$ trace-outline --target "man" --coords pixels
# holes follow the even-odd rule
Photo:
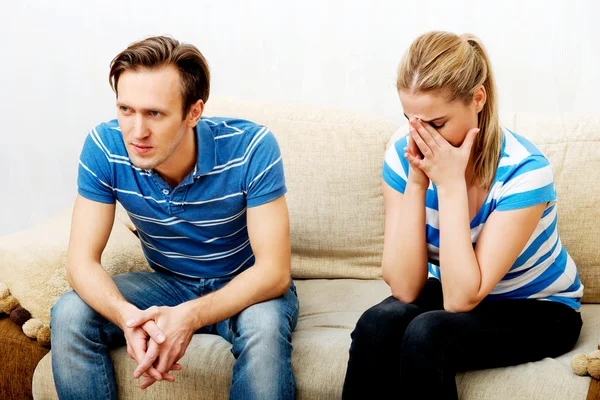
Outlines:
[[[244,120],[201,117],[211,88],[207,62],[197,48],[166,37],[153,37],[131,45],[111,62],[110,81],[117,97],[117,120],[98,125],[88,136],[79,161],[78,194],[74,209],[68,253],[67,278],[74,290],[64,295],[52,309],[52,366],[59,399],[116,399],[116,385],[109,349],[126,344],[129,355],[138,363],[133,377],[143,377],[142,390],[159,380],[176,381],[170,372],[182,369],[177,362],[184,354],[195,331],[218,334],[230,342],[236,359],[230,393],[231,399],[294,399],[295,383],[291,368],[291,335],[298,317],[298,301],[291,278],[289,224],[283,168],[278,144],[269,129]],[[124,206],[135,225],[146,257],[154,272],[139,272],[110,277],[99,264],[112,227],[116,200]]]

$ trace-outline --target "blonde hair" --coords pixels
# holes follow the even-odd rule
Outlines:
[[[471,182],[478,181],[484,188],[489,188],[494,180],[502,146],[502,136],[499,124],[494,81],[488,56],[482,43],[476,36],[469,34],[458,35],[446,32],[430,32],[422,35],[414,41],[400,63],[398,71],[397,84],[398,91],[407,90],[413,93],[424,92],[439,92],[447,97],[448,101],[460,100],[467,104],[472,101],[475,90],[483,85],[487,94],[487,99],[478,116],[478,126],[480,131],[475,140],[472,151],[474,159],[474,174]]]

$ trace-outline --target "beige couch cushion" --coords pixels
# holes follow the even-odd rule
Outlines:
[[[318,280],[296,281],[301,306],[298,326],[293,335],[293,367],[297,381],[298,400],[340,399],[346,369],[351,331],[363,311],[390,295],[389,288],[380,280],[349,280]],[[574,350],[556,359],[548,359],[515,367],[485,370],[458,374],[457,379],[460,398],[466,400],[542,399],[547,400],[584,400],[589,383],[589,378],[575,376],[569,366],[571,356],[577,352],[587,353],[595,349],[597,344],[597,333],[600,329],[600,305],[583,305],[582,310],[584,325],[581,337]],[[234,359],[230,352],[231,345],[216,335],[195,335],[186,354],[182,359],[183,371],[176,374],[176,383],[161,382],[142,392],[132,377],[135,364],[128,356],[124,347],[113,351],[119,396],[122,400],[135,399],[227,399]],[[36,400],[55,400],[56,396],[52,381],[50,356],[46,356],[39,365],[34,376],[33,390]]]
[[[47,324],[50,322],[50,309],[62,294],[71,289],[66,280],[66,255],[71,221],[72,207],[69,207],[58,215],[30,229],[11,235],[0,238],[0,280],[6,283],[12,295],[18,299],[23,307],[29,311],[36,318]],[[102,257],[102,264],[110,275],[139,270],[149,270],[137,238],[127,227],[128,218],[119,210],[112,232]]]
[[[293,106],[271,105],[215,98],[208,102],[204,115],[237,117],[250,120],[268,126],[275,135],[281,148],[288,190],[287,199],[291,217],[292,261],[293,275],[297,278],[374,278],[380,276],[380,263],[383,246],[383,201],[381,193],[381,173],[385,146],[394,130],[394,125],[382,119],[350,112],[329,110],[305,106]]]

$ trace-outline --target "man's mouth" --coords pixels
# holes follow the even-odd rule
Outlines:
[[[136,153],[141,154],[145,154],[149,152],[154,147],[138,144],[132,143],[132,146]]]

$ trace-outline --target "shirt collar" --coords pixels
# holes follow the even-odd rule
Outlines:
[[[216,149],[214,137],[212,130],[205,121],[200,120],[195,127],[195,131],[197,140],[197,163],[193,173],[194,177],[199,177],[213,170],[216,163]]]

